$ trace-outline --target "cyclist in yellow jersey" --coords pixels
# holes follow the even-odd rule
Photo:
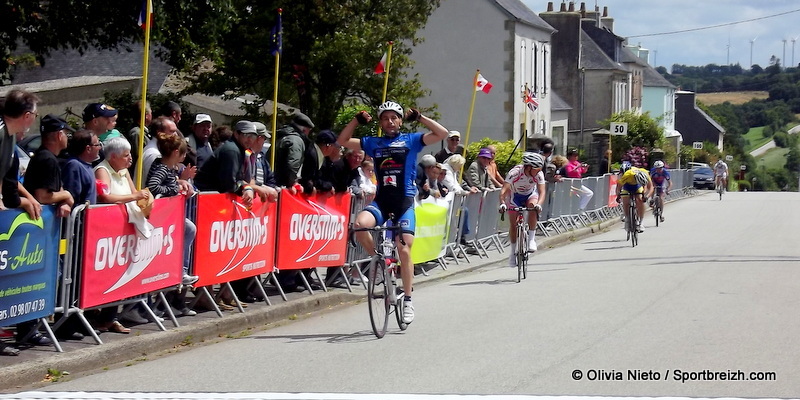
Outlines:
[[[616,195],[616,200],[619,204],[621,194],[636,193],[636,206],[639,223],[637,227],[637,232],[643,232],[644,229],[641,223],[643,217],[645,206],[644,206],[646,198],[651,197],[654,192],[654,186],[647,170],[641,168],[633,167],[627,162],[623,162],[617,182]],[[626,196],[622,198],[623,210],[627,210],[630,205],[630,196]]]

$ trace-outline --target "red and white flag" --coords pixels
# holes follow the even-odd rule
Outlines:
[[[525,92],[524,101],[527,106],[531,111],[535,111],[538,108],[539,104],[538,100],[530,89],[526,89]]]
[[[384,72],[385,72],[385,70],[387,59],[388,53],[384,53],[382,57],[379,62],[374,69],[374,73],[376,74],[380,74]]]
[[[490,82],[483,77],[482,74],[478,74],[477,80],[475,83],[475,90],[477,91],[481,91],[488,94],[493,86]]]

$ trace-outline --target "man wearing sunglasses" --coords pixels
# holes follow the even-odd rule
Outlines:
[[[445,141],[446,145],[442,150],[435,154],[435,158],[438,163],[445,163],[445,160],[454,154],[463,154],[463,147],[460,143],[461,137],[460,139],[461,134],[457,131],[449,131],[447,140]]]

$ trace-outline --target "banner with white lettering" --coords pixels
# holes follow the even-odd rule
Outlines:
[[[351,199],[350,193],[332,195],[328,194],[319,194],[308,196],[301,194],[293,195],[284,190],[280,196],[278,243],[277,265],[280,270],[319,267],[341,266],[346,262],[347,236]]]
[[[274,271],[274,267],[277,203],[261,202],[257,196],[249,209],[241,202],[241,198],[233,194],[201,193],[198,198],[197,207],[197,235],[195,241],[194,264],[194,273],[201,278],[194,286],[204,286],[232,281]]]
[[[616,192],[617,186],[618,176],[612,173],[609,177],[608,206],[613,208],[619,205],[616,200]]]
[[[60,231],[60,220],[54,216],[54,206],[43,206],[41,217],[37,220],[31,220],[27,213],[18,209],[0,211],[0,326],[8,326],[30,320],[47,316],[53,313],[55,307],[56,285]]]
[[[429,261],[434,260],[443,255],[445,251],[444,247],[447,230],[447,222],[448,211],[451,204],[453,196],[449,194],[447,197],[438,199],[431,197],[427,198],[416,204],[414,211],[416,220],[414,242],[411,251],[412,262],[416,264]]]
[[[156,199],[148,221],[154,227],[149,238],[143,237],[129,220],[129,216],[124,204],[100,205],[89,207],[86,212],[84,231],[84,246],[81,281],[80,308],[87,308],[96,306],[180,284],[182,277],[183,255],[183,240],[185,221],[185,195]]]

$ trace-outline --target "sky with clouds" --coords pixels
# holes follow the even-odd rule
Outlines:
[[[752,63],[767,67],[772,55],[783,60],[782,65],[797,65],[800,61],[800,1],[793,0],[598,0],[586,2],[587,9],[593,9],[596,3],[602,13],[603,7],[608,7],[610,17],[614,18],[614,32],[619,36],[628,38],[629,42],[651,50],[649,64],[670,68],[674,64],[699,66],[713,63],[720,65],[739,63],[743,68],[750,68],[752,46]],[[521,0],[537,14],[546,11],[547,0]],[[719,27],[672,34],[667,33],[715,26],[724,25]],[[553,0],[555,10],[559,9],[561,0]],[[576,9],[580,8],[580,1],[576,1]],[[796,40],[794,44],[794,58],[792,38]]]

